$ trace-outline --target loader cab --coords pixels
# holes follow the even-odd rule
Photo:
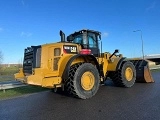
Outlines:
[[[82,49],[89,49],[91,50],[91,54],[92,54],[96,57],[98,57],[99,53],[99,49],[98,42],[101,38],[100,32],[91,30],[81,30],[72,34],[67,37],[67,41],[70,42],[74,43],[79,44],[82,46]]]

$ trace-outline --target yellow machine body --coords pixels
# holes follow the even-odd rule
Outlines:
[[[64,43],[55,43],[51,44],[46,44],[41,46],[41,57],[40,68],[36,68],[32,69],[32,74],[26,74],[26,76],[23,72],[23,68],[20,68],[19,73],[16,73],[14,78],[25,83],[34,85],[38,85],[43,87],[54,88],[56,85],[56,87],[60,87],[62,82],[62,76],[68,62],[72,57],[78,55],[76,54],[67,54],[63,53],[63,47]],[[104,53],[102,54],[106,57],[98,57],[97,60],[99,63],[100,65],[103,61],[103,74],[104,74],[108,71],[115,71],[116,67],[116,65],[120,59],[121,58],[113,58],[114,60],[114,62],[109,60],[109,55],[112,55],[108,53]],[[89,57],[87,56],[84,57],[83,55],[78,57],[72,61],[71,65],[74,64],[82,62],[90,62]],[[78,53],[81,49],[81,46],[76,44],[69,43],[65,43],[65,45],[72,45],[77,46],[78,50],[77,51]],[[54,53],[55,48],[60,50],[60,54],[55,56]],[[96,65],[95,64],[94,61],[92,64]]]
[[[28,84],[42,86],[42,87],[53,88],[63,87],[66,83],[65,79],[71,79],[71,77],[73,77],[72,79],[75,79],[77,75],[82,73],[75,73],[81,70],[80,65],[82,65],[86,71],[81,75],[80,84],[82,88],[88,92],[93,88],[95,83],[97,82],[97,87],[99,82],[96,81],[96,77],[94,75],[94,71],[99,74],[97,77],[99,79],[100,83],[106,81],[104,80],[108,77],[115,79],[116,79],[114,82],[117,84],[117,73],[119,72],[123,75],[119,77],[125,77],[126,81],[130,82],[130,79],[132,79],[132,77],[136,77],[136,81],[139,82],[154,82],[151,76],[148,66],[148,62],[144,60],[138,59],[128,59],[124,58],[121,54],[119,55],[111,54],[107,52],[101,53],[96,56],[95,56],[91,53],[84,54],[80,51],[84,50],[86,50],[82,48],[82,45],[70,42],[60,42],[48,44],[46,44],[39,46],[33,46],[26,49],[25,48],[25,53],[23,65],[23,68],[20,69],[18,73],[15,74],[15,79]],[[73,92],[73,94],[78,97],[84,99],[89,98],[94,95],[87,97],[89,93],[85,96],[76,91],[77,87]],[[74,72],[76,72],[72,75],[74,76],[70,76],[71,69],[70,71],[71,66],[73,66],[76,65],[80,66],[79,68],[77,67]],[[96,69],[94,68],[98,69],[93,71],[88,68],[88,72],[87,69],[83,64],[84,63],[88,63],[85,65],[87,65],[92,69]],[[72,85],[75,86],[76,79],[73,83],[71,80]],[[131,61],[129,63],[123,66],[127,61]],[[133,82],[132,84],[127,86],[128,87],[132,86]],[[121,87],[124,84],[120,84]],[[78,68],[79,70],[76,69]]]

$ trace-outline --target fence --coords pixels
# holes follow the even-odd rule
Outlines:
[[[19,87],[25,86],[27,85],[17,81],[8,81],[6,82],[1,82],[0,85],[0,90],[3,90],[5,92],[6,89],[9,89]]]

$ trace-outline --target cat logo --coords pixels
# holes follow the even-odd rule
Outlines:
[[[77,54],[77,46],[68,45],[64,45],[63,47],[65,52],[68,53]]]

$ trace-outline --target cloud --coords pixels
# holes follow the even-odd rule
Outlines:
[[[103,32],[102,35],[102,37],[108,37],[109,33],[107,32]]]
[[[149,5],[146,9],[146,11],[149,11],[155,8],[156,4],[156,1],[155,1],[151,3],[150,6]]]
[[[2,28],[0,28],[0,32],[1,32],[5,29]]]
[[[21,32],[21,36],[24,37],[28,37],[32,36],[32,33],[28,32]]]

